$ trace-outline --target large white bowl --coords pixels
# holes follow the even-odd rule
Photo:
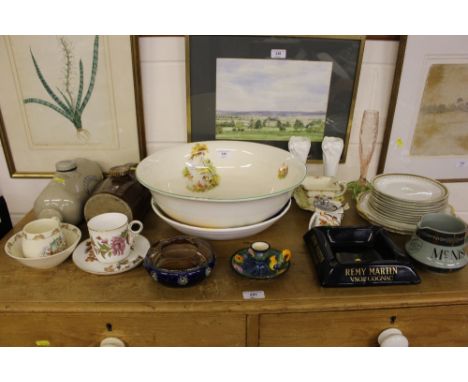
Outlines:
[[[280,219],[289,211],[291,204],[291,198],[284,207],[276,214],[271,218],[256,224],[244,226],[245,227],[223,228],[206,228],[187,225],[174,220],[170,218],[160,210],[153,200],[152,200],[151,204],[154,211],[158,216],[175,229],[185,234],[211,240],[231,240],[248,237],[254,235],[267,229],[268,228]]]
[[[258,223],[271,218],[285,205],[294,190],[303,180],[306,174],[305,164],[286,151],[272,146],[250,142],[232,141],[208,141],[180,145],[158,151],[145,159],[136,167],[137,180],[151,191],[153,199],[161,210],[172,219],[192,226],[212,228],[222,228],[241,227]],[[194,185],[204,170],[213,181],[212,188],[208,187],[203,191],[193,191]]]
[[[81,231],[76,226],[65,223],[61,223],[61,228],[64,235],[67,246],[67,248],[60,252],[49,256],[30,258],[24,257],[22,250],[22,236],[21,232],[17,233],[8,240],[5,246],[5,253],[12,258],[18,261],[22,264],[29,267],[40,269],[47,269],[55,267],[66,260],[72,253],[81,239]]]

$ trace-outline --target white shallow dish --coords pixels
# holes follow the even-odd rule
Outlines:
[[[61,223],[61,227],[64,235],[67,246],[66,249],[53,255],[43,257],[29,258],[24,257],[22,251],[22,236],[21,232],[14,235],[8,240],[5,246],[5,253],[22,264],[26,266],[38,269],[47,269],[55,267],[66,260],[73,252],[81,238],[81,231],[76,226],[65,223]]]
[[[159,208],[170,218],[191,226],[211,228],[222,228],[243,227],[261,222],[269,218],[281,210],[291,196],[293,191],[303,180],[306,174],[306,165],[287,151],[272,146],[244,141],[207,141],[194,143],[184,144],[161,150],[144,159],[136,168],[136,175],[141,184],[148,188]],[[204,173],[211,180],[215,179],[214,185],[198,187],[201,177]],[[196,185],[198,190],[194,191]]]
[[[187,225],[174,220],[169,217],[161,211],[153,200],[150,202],[155,213],[168,224],[177,230],[185,234],[211,240],[230,240],[248,237],[263,231],[268,228],[284,216],[290,208],[292,201],[290,199],[280,212],[279,212],[271,218],[259,223],[242,227],[228,228],[206,228]]]
[[[375,177],[372,182],[374,189],[379,193],[391,198],[407,202],[424,203],[435,203],[442,200],[447,197],[448,191],[444,185],[439,182],[429,178],[417,175],[409,174],[383,174]]]
[[[130,270],[141,264],[150,247],[149,241],[143,235],[138,235],[135,240],[131,249],[129,256],[123,260],[115,263],[103,263],[98,261],[91,248],[90,238],[84,241],[75,249],[72,259],[75,265],[82,270],[86,272],[98,275],[110,275],[122,273]]]

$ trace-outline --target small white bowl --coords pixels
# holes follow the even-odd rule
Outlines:
[[[81,231],[76,227],[70,224],[65,223],[61,223],[61,228],[67,244],[67,248],[61,252],[49,256],[33,258],[27,258],[23,256],[22,249],[22,236],[21,232],[17,233],[8,240],[4,248],[7,255],[26,266],[38,269],[47,269],[55,267],[67,259],[73,252],[81,238]]]
[[[161,211],[153,200],[151,201],[151,205],[155,213],[168,224],[177,230],[185,234],[211,240],[229,240],[247,237],[258,233],[268,228],[285,215],[291,207],[291,200],[290,198],[286,205],[276,214],[272,217],[262,222],[241,227],[227,228],[206,228],[193,226],[181,223],[170,218]]]

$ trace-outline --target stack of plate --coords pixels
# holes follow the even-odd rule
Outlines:
[[[357,204],[358,211],[361,215],[374,224],[380,225],[393,232],[408,234],[414,232],[417,224],[424,214],[436,212],[450,212],[450,208],[448,204],[448,191],[446,187],[438,181],[428,178],[411,174],[384,174],[375,177],[372,183],[372,190],[360,195]]]

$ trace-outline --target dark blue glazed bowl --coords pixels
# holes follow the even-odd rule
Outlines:
[[[193,285],[201,281],[210,275],[215,264],[215,256],[209,243],[201,239],[188,236],[179,236],[159,241],[150,248],[144,260],[144,267],[152,278],[156,281],[166,285],[177,287],[184,287]]]

